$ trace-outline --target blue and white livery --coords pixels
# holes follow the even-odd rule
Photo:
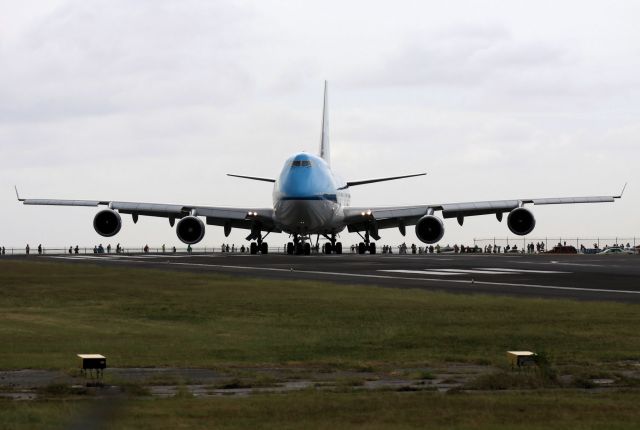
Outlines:
[[[167,217],[172,228],[178,219],[176,230],[178,238],[187,245],[201,242],[205,232],[205,224],[223,227],[227,237],[234,227],[250,231],[246,239],[251,242],[251,254],[268,253],[268,246],[264,239],[271,233],[288,233],[291,239],[286,248],[289,254],[310,254],[312,237],[316,237],[316,246],[321,235],[329,240],[323,247],[323,253],[342,253],[342,244],[337,239],[337,235],[344,230],[357,233],[363,238],[358,247],[359,254],[376,252],[375,240],[380,240],[379,230],[396,227],[405,236],[407,226],[414,226],[417,237],[426,244],[437,243],[444,236],[444,223],[435,215],[437,211],[445,218],[456,218],[461,226],[466,216],[494,214],[500,222],[506,212],[509,231],[519,235],[527,235],[535,228],[535,218],[525,204],[535,205],[612,202],[623,195],[606,196],[524,199],[435,204],[395,207],[350,207],[350,188],[360,185],[424,175],[426,173],[346,182],[338,179],[331,170],[327,93],[327,86],[325,82],[322,128],[319,156],[300,152],[287,159],[278,177],[274,179],[240,175],[231,176],[273,183],[273,208],[232,208],[208,206],[128,202],[97,200],[23,199],[16,192],[18,200],[27,205],[92,206],[107,206],[95,215],[93,225],[97,233],[106,237],[115,236],[122,227],[121,214],[130,214],[135,224],[140,216]]]

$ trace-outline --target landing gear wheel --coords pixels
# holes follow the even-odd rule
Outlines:
[[[369,251],[371,255],[377,254],[376,253],[376,244],[372,242],[372,243],[369,244]]]
[[[291,242],[289,242],[288,244],[287,242],[286,253],[289,255],[293,255],[294,253],[294,244]]]
[[[365,244],[362,242],[361,241],[358,245],[358,254],[365,254],[366,248],[365,249]]]
[[[264,255],[268,254],[268,243],[264,242],[262,242],[260,246],[260,252]]]
[[[254,255],[257,254],[258,250],[258,248],[257,243],[253,242],[251,242],[250,247],[250,254]]]
[[[335,248],[335,253],[338,254],[342,254],[342,244],[341,242],[337,242]]]
[[[325,243],[323,247],[323,253],[326,254],[331,254],[332,250],[332,247],[330,243]]]
[[[301,243],[296,243],[295,246],[295,255],[301,255],[303,252],[303,248]]]
[[[311,251],[311,247],[310,243],[304,243],[304,255],[310,255]]]

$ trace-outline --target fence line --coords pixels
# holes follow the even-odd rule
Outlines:
[[[526,249],[526,245],[532,243],[544,243],[544,250],[549,250],[558,244],[575,246],[578,250],[582,244],[588,249],[609,247],[617,245],[636,247],[640,244],[640,238],[631,236],[582,238],[578,237],[549,237],[537,238],[524,236],[526,237],[507,237],[473,238],[473,246],[482,248],[490,244],[495,249],[496,245],[502,248],[506,245],[522,245],[522,249]],[[225,252],[221,246],[185,247],[170,247],[154,246],[148,248],[148,254],[183,254],[187,253],[210,254]],[[48,255],[76,255],[76,246],[68,247],[49,247],[43,246],[41,253]],[[4,248],[0,247],[0,255],[26,255],[26,247],[16,247]],[[145,253],[144,246],[125,246],[120,249],[120,254]],[[78,247],[78,254],[94,254],[94,247]],[[269,246],[269,253],[286,253],[286,247],[282,246],[275,247]],[[242,246],[237,246],[233,251],[230,245],[229,253],[241,253]],[[32,247],[28,253],[38,255],[38,247]],[[343,253],[353,252],[350,245],[345,245]],[[105,247],[104,254],[116,254],[114,247],[108,253]],[[249,253],[249,246],[244,246],[245,253]],[[419,247],[420,251],[430,246]],[[312,253],[316,252],[315,247],[312,247]],[[394,245],[394,250],[400,247]]]
[[[640,238],[634,237],[625,237],[621,236],[615,237],[586,237],[582,238],[578,237],[550,237],[538,238],[523,236],[525,237],[507,237],[501,238],[497,237],[489,238],[473,238],[474,246],[490,243],[494,247],[497,245],[518,245],[522,244],[523,248],[526,248],[526,244],[533,243],[544,243],[545,251],[559,244],[576,247],[576,249],[580,249],[580,245],[584,245],[588,249],[601,249],[605,247],[618,246],[625,246],[628,244],[634,248],[640,244]]]
[[[117,253],[113,247],[108,253],[105,247],[103,252],[98,253],[115,255],[117,254],[137,254],[141,253],[152,254],[170,254],[187,253],[208,254],[219,253],[224,252],[221,247],[191,247],[190,252],[188,247],[176,247],[174,252],[173,247],[165,247],[164,252],[162,247],[149,247],[148,252],[145,252],[144,247],[136,246],[132,247],[122,247],[119,253]],[[78,253],[75,252],[75,246],[71,247],[71,252],[69,252],[70,247],[44,247],[43,245],[41,254],[50,255],[61,255],[92,254],[96,253],[93,247],[78,247]],[[4,255],[27,255],[26,248],[11,247],[5,249]],[[286,250],[282,247],[269,247],[269,252],[274,253],[282,253]],[[29,255],[39,255],[37,247],[30,248]],[[241,247],[236,247],[233,252],[230,247],[229,253],[241,253]],[[245,245],[245,253],[249,253],[249,247]]]

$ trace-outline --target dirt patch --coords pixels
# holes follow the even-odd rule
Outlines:
[[[403,368],[355,370],[334,370],[317,367],[237,367],[222,369],[178,368],[107,368],[103,382],[95,389],[85,391],[92,395],[100,395],[107,387],[111,393],[115,389],[129,395],[149,395],[161,397],[188,396],[199,397],[222,396],[245,396],[261,393],[284,393],[308,389],[339,391],[352,390],[427,391],[442,392],[491,388],[491,384],[478,384],[499,374],[511,378],[518,378],[518,372],[498,368],[494,366],[457,363],[448,363],[440,366]],[[74,372],[47,370],[23,369],[25,370],[0,371],[0,397],[22,400],[30,400],[42,396],[51,396],[57,393],[49,387],[83,387],[95,385],[95,380],[87,379]],[[619,389],[635,386],[640,382],[640,368],[628,363],[620,364],[611,374],[620,376],[586,378],[581,375],[563,375],[558,378],[558,387],[576,388],[576,380],[580,388]],[[494,384],[498,389],[523,388],[516,385]],[[534,384],[531,388],[545,388]]]

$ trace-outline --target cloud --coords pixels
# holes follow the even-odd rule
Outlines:
[[[98,241],[91,227],[91,209],[23,207],[15,203],[11,184],[18,183],[27,196],[113,199],[237,206],[272,204],[269,186],[225,177],[226,172],[276,177],[286,157],[297,150],[316,151],[319,141],[323,79],[330,82],[330,119],[333,165],[346,179],[428,171],[427,177],[354,188],[353,204],[384,205],[617,192],[623,181],[631,181],[627,199],[611,207],[569,207],[537,212],[549,217],[539,222],[541,233],[591,231],[628,233],[637,230],[634,220],[640,212],[632,183],[640,181],[635,164],[639,155],[637,101],[640,95],[639,27],[626,7],[579,2],[511,2],[477,7],[477,2],[440,3],[401,1],[392,8],[385,2],[347,3],[330,0],[320,3],[117,0],[39,2],[26,0],[0,8],[0,183],[10,184],[1,189],[0,241],[20,244],[25,241],[82,242]],[[137,226],[125,225],[119,241],[178,243],[165,220],[142,220]],[[445,240],[451,243],[482,235],[507,234],[504,225],[480,218],[449,225]],[[220,229],[208,228],[206,243],[226,242]],[[404,240],[393,230],[382,235],[390,243]],[[235,229],[230,240],[240,244],[246,234]]]
[[[4,46],[0,57],[5,65],[0,72],[0,121],[25,121],[150,110],[157,106],[228,105],[252,87],[251,78],[240,62],[244,43],[250,43],[250,37],[240,29],[251,17],[250,12],[212,2],[191,1],[181,2],[140,2],[72,1],[45,17],[10,46]]]

